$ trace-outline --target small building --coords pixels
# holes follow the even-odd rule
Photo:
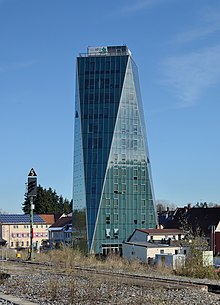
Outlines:
[[[181,241],[184,237],[184,231],[177,229],[159,229],[136,229],[126,242],[122,243],[122,256],[128,260],[132,260],[136,259],[142,262],[150,262],[155,260],[155,255],[158,254],[188,254],[188,247],[183,247]]]
[[[30,245],[30,214],[0,214],[0,238],[5,240],[7,247],[12,248],[28,248]],[[41,244],[43,240],[48,238],[48,227],[51,225],[52,217],[50,217],[50,220],[45,218],[41,215],[34,214],[33,219],[33,243],[34,247],[38,248]]]
[[[72,240],[72,216],[62,215],[54,224],[50,226],[48,230],[49,236],[49,241],[50,247],[54,246],[56,247],[60,245],[61,244],[71,244]]]
[[[183,230],[177,229],[164,229],[158,228],[160,229],[136,229],[130,237],[129,236],[128,242],[137,242],[142,241],[140,242],[165,243],[170,244],[171,242],[180,241],[185,237]]]
[[[158,254],[172,254],[170,255],[179,254],[187,254],[187,247],[175,246],[169,246],[168,244],[164,244],[145,242],[126,242],[122,244],[122,254],[123,258],[130,260],[138,260],[145,263],[150,263],[155,261],[155,256]]]
[[[176,270],[185,266],[185,262],[186,256],[183,254],[156,254],[155,258],[155,262],[156,266],[162,265],[161,266],[162,268],[166,266],[171,269]]]
[[[213,266],[213,251],[202,251],[202,260],[203,266]]]

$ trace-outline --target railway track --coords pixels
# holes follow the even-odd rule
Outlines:
[[[172,276],[174,277],[167,277],[156,274],[147,274],[143,275],[120,271],[91,268],[87,267],[75,266],[71,271],[70,269],[68,274],[60,269],[55,271],[57,274],[61,274],[64,276],[68,276],[72,271],[76,275],[84,276],[97,277],[105,279],[108,279],[108,281],[114,281],[117,279],[120,283],[129,284],[133,283],[135,285],[143,287],[161,287],[169,289],[177,289],[190,288],[199,289],[214,293],[220,293],[220,281],[213,281],[180,277]],[[7,260],[5,263],[7,272],[12,276],[16,275],[20,275],[29,274],[35,272],[41,272],[54,273],[54,266],[51,264],[45,264],[31,261],[19,260],[21,261],[11,260]]]

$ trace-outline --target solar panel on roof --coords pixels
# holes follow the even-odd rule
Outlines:
[[[30,222],[30,215],[28,214],[0,214],[0,222],[3,223],[25,223]],[[33,221],[36,222],[43,223],[45,222],[39,215],[35,214],[33,216]]]

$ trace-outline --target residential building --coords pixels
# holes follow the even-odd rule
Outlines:
[[[183,208],[177,208],[173,215],[169,219],[169,220],[166,224],[166,228],[179,228],[183,229],[190,234],[199,235],[197,234],[203,235],[206,239],[209,245],[210,250],[212,250],[215,255],[220,253],[220,207],[206,208],[200,208],[187,206]]]
[[[181,247],[180,245],[176,245],[170,246],[166,244],[161,244],[145,242],[124,242],[122,245],[122,257],[129,260],[138,260],[145,263],[150,263],[148,264],[154,263],[155,258],[157,254],[168,254],[173,255],[182,254],[186,255],[189,251],[187,247]]]
[[[129,238],[128,241],[130,242],[143,241],[155,243],[165,243],[170,244],[171,242],[180,241],[184,239],[185,235],[183,230],[177,229],[136,229],[133,233]]]
[[[0,214],[0,238],[4,239],[7,243],[7,247],[12,248],[28,248],[30,245],[30,214]],[[33,243],[34,247],[39,248],[43,240],[48,238],[48,228],[51,224],[52,220],[52,216],[50,215],[46,216],[41,214],[41,216],[34,214],[33,219]]]
[[[57,247],[61,245],[62,244],[67,244],[71,245],[72,243],[72,216],[62,215],[54,224],[50,226],[48,230],[49,236],[49,243],[50,247]]]
[[[154,228],[157,223],[157,219],[152,180],[144,117],[140,91],[137,67],[127,46],[89,47],[86,54],[81,54],[77,57],[76,78],[75,114],[74,167],[73,204],[74,210],[85,209],[86,213],[87,241],[88,253],[103,254],[121,251],[122,242],[127,239],[136,228]]]
[[[188,251],[188,247],[182,245],[181,241],[184,239],[184,233],[182,230],[174,229],[136,229],[133,233],[128,239],[127,241],[122,244],[122,256],[129,260],[139,260],[142,262],[154,262],[156,254],[168,254],[172,255],[183,254],[187,254],[189,250]]]

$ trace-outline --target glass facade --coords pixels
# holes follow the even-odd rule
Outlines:
[[[137,68],[126,46],[117,46],[115,47],[100,47],[88,49],[88,53],[77,57],[75,112],[74,172],[73,203],[76,210],[85,209],[86,219],[88,253],[105,254],[111,251],[115,252],[120,251],[122,241],[126,240],[136,228],[153,228],[157,224],[157,220],[146,135]]]

